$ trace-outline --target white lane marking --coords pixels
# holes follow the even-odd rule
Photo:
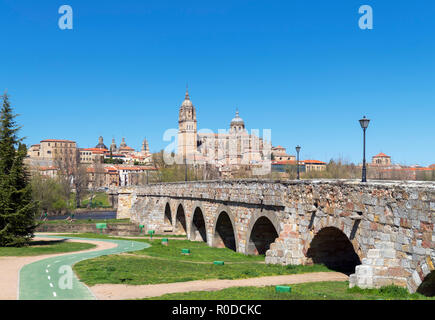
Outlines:
[[[60,261],[58,260],[53,263],[58,263]]]
[[[52,277],[48,276],[48,280],[52,279],[50,278]]]
[[[51,265],[47,265],[47,268],[51,267],[49,266]]]
[[[52,283],[48,284],[51,286],[49,287],[53,287],[53,284]]]
[[[53,296],[56,297],[57,296],[55,291],[54,293],[53,291]]]
[[[48,273],[49,272],[46,268],[46,273]]]

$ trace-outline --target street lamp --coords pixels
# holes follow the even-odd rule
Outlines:
[[[297,154],[297,180],[301,179],[300,178],[299,163],[299,153],[301,148],[298,144],[298,146],[296,146],[296,149],[295,147]]]
[[[370,120],[368,119],[364,116],[363,118],[359,120],[361,127],[363,130],[363,158],[362,177],[362,182],[366,182],[367,181],[366,176],[366,163],[365,152],[366,146],[365,148],[366,140],[366,130],[369,124]]]

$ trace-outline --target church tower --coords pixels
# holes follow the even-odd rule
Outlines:
[[[180,107],[179,116],[178,146],[178,155],[184,159],[187,155],[195,154],[197,150],[197,126],[196,113],[195,108],[190,100],[190,99],[187,87],[186,90],[185,99]]]

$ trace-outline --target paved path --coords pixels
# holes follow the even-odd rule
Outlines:
[[[164,284],[142,285],[103,284],[99,284],[91,287],[91,289],[98,299],[107,300],[136,299],[160,296],[165,294],[195,291],[211,291],[220,290],[231,287],[258,286],[263,286],[289,284],[293,284],[310,282],[333,281],[347,281],[349,277],[344,274],[336,272],[316,272],[314,273],[309,273],[289,275],[272,276],[234,280],[201,280],[184,282],[180,282]]]
[[[99,256],[139,250],[149,247],[148,243],[134,241],[101,239],[73,238],[57,236],[50,236],[44,235],[44,237],[55,238],[62,238],[86,241],[100,241],[116,245],[110,248],[102,250],[93,250],[51,257],[28,264],[22,267],[19,276],[19,294],[18,299],[23,300],[80,300],[93,299],[97,298],[92,293],[87,286],[80,282],[71,269],[73,264],[86,259],[94,258]],[[68,281],[65,281],[66,275],[70,270],[72,277],[72,288],[64,288],[68,286]]]

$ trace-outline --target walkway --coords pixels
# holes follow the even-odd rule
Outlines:
[[[81,300],[96,299],[87,286],[80,282],[77,277],[72,271],[73,264],[86,259],[94,258],[99,256],[139,250],[149,247],[149,244],[143,242],[120,240],[75,238],[52,236],[48,238],[63,238],[89,242],[101,242],[109,244],[108,248],[104,249],[89,250],[72,254],[58,255],[31,263],[24,266],[21,270],[19,276],[19,299],[24,300]],[[68,283],[65,279],[65,275],[70,272],[72,279],[72,286],[68,289]]]
[[[202,280],[164,284],[142,285],[103,284],[96,285],[91,287],[92,292],[96,295],[97,299],[108,300],[135,299],[160,296],[165,294],[195,291],[211,291],[220,290],[231,287],[258,286],[264,286],[290,284],[294,284],[310,282],[333,281],[347,281],[349,277],[344,274],[336,272],[317,272],[311,273],[289,275],[273,276],[234,280]]]

